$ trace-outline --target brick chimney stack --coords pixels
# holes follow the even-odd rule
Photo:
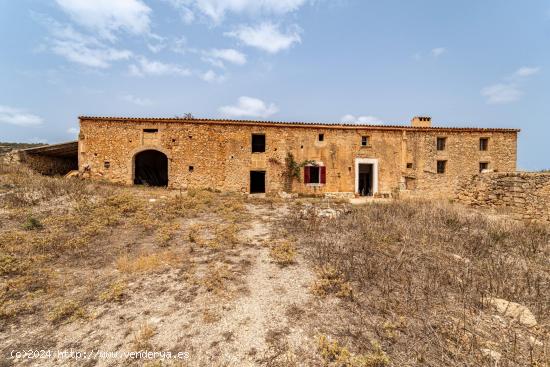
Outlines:
[[[411,121],[411,125],[414,127],[431,127],[432,125],[431,121],[431,117],[425,116],[415,116]]]

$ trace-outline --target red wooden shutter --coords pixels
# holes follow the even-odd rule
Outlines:
[[[326,167],[324,166],[320,166],[320,182],[321,184],[325,184],[326,182]]]
[[[305,166],[304,169],[304,183],[306,184],[310,183],[310,168],[309,166]]]

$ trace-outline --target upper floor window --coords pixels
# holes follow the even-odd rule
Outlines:
[[[489,168],[489,163],[487,162],[480,162],[479,167],[479,171],[480,173],[484,171],[484,170],[488,170]]]
[[[321,132],[318,136],[318,141],[320,142],[324,141],[324,134],[322,133]]]
[[[252,153],[258,153],[265,152],[266,148],[266,138],[264,134],[252,134]]]
[[[368,146],[369,141],[369,137],[367,136],[362,136],[361,139],[361,145],[364,146]]]
[[[443,174],[447,171],[446,170],[447,161],[443,160],[438,160],[437,163],[437,173],[439,174]]]
[[[442,151],[445,150],[446,146],[446,142],[447,138],[443,137],[438,137],[436,143],[437,149],[438,151]]]
[[[488,138],[480,138],[479,143],[479,147],[480,151],[486,151],[488,150],[488,146],[489,140]]]

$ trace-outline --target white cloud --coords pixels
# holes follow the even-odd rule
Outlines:
[[[70,26],[64,26],[52,20],[46,20],[46,24],[52,34],[52,38],[48,40],[49,46],[54,53],[64,57],[69,61],[93,68],[108,68],[111,61],[127,60],[132,56],[132,52],[128,50],[114,48],[106,46],[95,38],[83,34],[75,30]]]
[[[140,106],[148,106],[153,104],[153,102],[149,99],[137,97],[133,95],[129,94],[125,94],[121,96],[120,97],[121,100]]]
[[[359,116],[357,117],[353,115],[349,114],[342,116],[341,121],[342,123],[355,124],[381,124],[382,120],[374,116]]]
[[[103,38],[113,41],[116,39],[115,33],[123,30],[132,34],[145,34],[149,33],[150,27],[150,16],[151,10],[142,0],[56,0],[57,4],[76,22],[81,25],[96,32]]]
[[[278,112],[278,109],[276,105],[272,103],[268,105],[263,101],[259,99],[250,97],[243,96],[238,99],[237,105],[229,106],[222,106],[219,110],[222,114],[231,117],[243,117],[266,118]]]
[[[43,123],[43,119],[37,115],[31,114],[25,111],[20,109],[7,106],[0,105],[0,123],[3,123],[20,126],[28,126],[39,125]]]
[[[232,49],[213,49],[205,53],[209,56],[214,59],[226,61],[238,65],[243,65],[247,63],[246,55],[236,50]]]
[[[289,48],[295,43],[300,43],[301,41],[300,33],[301,31],[299,27],[295,26],[288,30],[284,33],[280,31],[279,26],[270,22],[264,22],[254,27],[248,26],[241,26],[234,31],[223,33],[227,36],[236,38],[248,46],[255,47],[273,54]]]
[[[505,82],[491,85],[486,87],[481,90],[481,95],[485,97],[488,104],[504,104],[518,101],[524,94],[521,88],[527,78],[536,74],[540,71],[540,67],[522,67],[518,69],[511,75],[504,78]]]
[[[296,11],[309,0],[166,0],[173,6],[180,11],[183,19],[188,22],[193,20],[194,17],[192,9],[205,15],[217,23],[221,22],[228,12],[239,14],[247,13],[253,15],[261,13],[270,14],[283,14]]]
[[[217,74],[212,70],[208,70],[208,71],[200,75],[201,79],[202,79],[207,82],[213,83],[215,82],[220,83],[224,81],[225,81],[225,76]]]
[[[76,127],[71,127],[67,129],[67,133],[71,135],[75,136],[79,134],[79,129]]]
[[[440,48],[435,48],[431,50],[431,54],[436,58],[440,56],[446,52],[446,48],[442,47],[438,47]]]
[[[483,88],[481,92],[482,96],[486,97],[488,104],[504,104],[513,102],[519,100],[524,93],[514,84],[509,84],[499,83],[501,84],[496,84]]]
[[[190,70],[186,68],[182,67],[178,65],[165,63],[159,61],[149,60],[144,57],[139,57],[137,64],[130,64],[129,69],[130,75],[142,77],[147,75],[156,76],[176,75],[177,76],[189,76],[192,74]]]
[[[540,67],[520,67],[514,74],[514,76],[519,77],[528,77],[536,74],[540,71]]]

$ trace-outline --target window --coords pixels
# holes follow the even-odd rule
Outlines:
[[[486,151],[488,150],[488,146],[489,140],[488,138],[480,138],[479,145],[480,152],[481,151]]]
[[[438,174],[442,174],[445,173],[446,169],[446,165],[447,161],[443,160],[439,160],[441,161],[437,161],[437,172]]]
[[[406,167],[409,169],[412,169],[413,167],[413,163],[407,163]]]
[[[105,161],[104,163],[104,167],[105,169],[109,169],[110,167],[110,163],[109,161]]]
[[[266,140],[266,138],[264,134],[252,134],[252,153],[260,153],[265,152]]]
[[[318,135],[318,141],[320,142],[324,141],[324,133],[323,135],[322,133]]]
[[[484,171],[485,170],[489,169],[489,163],[487,162],[480,162],[479,167],[479,171],[480,173]]]
[[[189,172],[193,172],[194,170],[194,166],[189,166],[188,168]]]
[[[446,138],[444,137],[438,137],[436,142],[437,148],[438,151],[442,151],[445,150],[446,146]]]
[[[361,145],[364,146],[368,146],[368,136],[362,136],[361,139]]]
[[[326,166],[304,166],[304,184],[326,184]]]
[[[143,132],[146,133],[157,133],[158,131],[158,129],[144,129]]]

